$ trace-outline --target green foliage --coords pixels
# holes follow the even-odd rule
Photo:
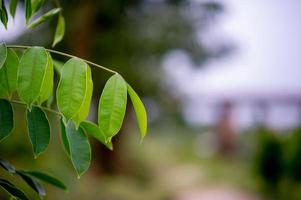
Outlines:
[[[50,140],[50,126],[46,115],[42,109],[38,107],[34,106],[31,110],[27,110],[27,120],[29,135],[35,157],[36,157],[45,151],[49,144]]]
[[[5,62],[3,66],[0,70],[0,96],[6,96],[11,97],[16,90],[17,88],[17,73],[18,69],[19,59],[17,55],[12,49],[8,49],[7,52],[7,57]]]
[[[9,8],[11,16],[14,18],[15,16],[18,3],[18,0],[10,0]]]
[[[33,28],[50,19],[54,16],[55,16],[59,13],[61,12],[61,8],[55,8],[51,10],[46,13],[37,19],[32,22],[28,25],[28,28]]]
[[[113,151],[112,137],[118,134],[124,120],[127,103],[127,91],[132,100],[142,138],[145,136],[147,127],[147,118],[144,106],[138,95],[117,72],[71,55],[41,47],[16,46],[0,43],[0,95],[2,99],[0,99],[0,141],[6,138],[12,131],[14,127],[14,115],[11,103],[26,106],[26,121],[30,140],[35,158],[46,150],[49,144],[51,132],[49,122],[45,112],[52,114],[61,119],[61,136],[63,146],[79,177],[89,168],[91,160],[91,147],[86,133],[90,135]],[[44,0],[24,0],[26,24],[28,28],[33,28],[44,22],[57,16],[58,20],[52,47],[62,40],[65,32],[65,21],[58,1],[58,7],[36,17],[35,16],[44,4]],[[17,170],[8,161],[0,160],[0,166],[7,171],[20,177],[41,197],[46,195],[44,188],[38,181],[38,179],[51,184],[66,191],[66,186],[59,180],[41,172]],[[91,70],[89,64],[98,67],[113,74],[104,87],[99,101],[98,114],[98,124],[85,120],[89,113],[94,83],[93,85]],[[10,193],[14,197],[20,199],[28,199],[23,192],[7,180],[0,179],[0,186]],[[0,0],[0,18],[3,25],[7,28],[8,18],[7,10],[4,0]],[[72,58],[62,65],[53,61],[51,54],[58,54]],[[19,0],[11,0],[9,6],[10,13],[14,18]],[[54,91],[54,65],[60,79],[55,92]],[[13,49],[15,48],[25,49],[20,59]],[[58,110],[50,109],[57,106]],[[53,99],[57,100],[55,106]],[[43,106],[45,100],[47,107]]]
[[[0,69],[2,68],[5,62],[7,55],[7,49],[5,44],[4,43],[0,43]]]
[[[132,102],[133,106],[134,109],[136,113],[136,117],[138,122],[139,127],[142,141],[145,136],[147,131],[147,116],[145,108],[141,100],[137,94],[129,84],[127,84],[127,87],[128,93]]]
[[[95,124],[89,121],[83,121],[80,126],[84,129],[86,133],[90,135],[99,141],[107,147],[108,149],[113,150],[113,145],[111,141],[107,142],[106,143],[106,139],[105,135],[99,127]]]
[[[73,118],[77,119],[76,120],[77,126],[79,125],[81,119],[86,117],[87,113],[87,109],[89,109],[90,101],[92,92],[91,89],[91,73],[89,67],[85,62],[80,59],[76,58],[72,58],[64,65],[61,72],[61,76],[58,87],[57,92],[57,100],[58,108],[63,115],[67,121]],[[78,116],[78,114],[82,115],[84,116]]]
[[[31,175],[31,176],[43,181],[56,187],[64,190],[67,190],[67,188],[65,184],[63,182],[56,178],[44,173],[37,171],[20,171],[24,174],[26,174]]]
[[[56,178],[42,172],[36,171],[16,170],[16,168],[7,161],[5,160],[1,160],[0,158],[0,167],[1,167],[8,172],[13,175],[17,175],[23,179],[27,184],[30,187],[41,197],[47,196],[43,186],[39,183],[38,179],[50,184],[58,188],[65,190],[67,190],[67,188],[63,182]],[[29,199],[28,198],[24,192],[8,181],[4,179],[0,179],[0,186],[3,188],[14,197],[18,199],[25,200]]]
[[[66,137],[68,145],[64,148],[68,147],[70,148],[66,151],[70,153],[70,157],[73,165],[78,175],[78,178],[89,168],[91,160],[91,149],[90,144],[87,137],[81,127],[80,126],[77,130],[75,124],[71,121],[70,120],[65,128]]]
[[[58,21],[58,22],[53,42],[53,47],[62,40],[63,37],[65,33],[65,22],[64,18],[62,14],[62,8],[58,7],[52,9],[38,17],[32,20],[32,19],[38,12],[44,4],[45,0],[26,0],[24,1],[25,11],[25,17],[27,28],[34,28],[39,25],[43,23],[56,17],[57,17]],[[7,29],[8,19],[8,14],[7,10],[9,9],[10,15],[14,18],[16,13],[17,5],[18,7],[19,0],[10,0],[9,3],[9,8],[7,8],[5,4],[5,0],[0,0],[0,20],[4,27]],[[0,69],[1,67],[1,62],[0,64]],[[0,49],[0,53],[1,55],[1,51]]]
[[[48,67],[53,67],[48,65],[49,57],[46,51],[43,47],[33,47],[28,49],[27,49],[20,60],[18,71],[18,92],[20,99],[26,103],[29,109],[31,105],[38,100],[39,97],[44,90],[48,90],[47,85],[48,83],[43,82],[49,79],[44,77],[52,75],[46,72]]]
[[[4,0],[0,0],[0,19],[5,28],[7,28],[8,18],[8,14],[5,6],[5,2]]]
[[[29,200],[29,199],[25,194],[25,193],[10,182],[4,179],[0,179],[0,186],[4,189],[14,197],[21,200]]]
[[[12,131],[14,127],[13,110],[11,105],[9,101],[2,99],[0,99],[0,141],[1,141],[7,137],[9,136],[9,135]]]
[[[64,17],[60,14],[58,18],[58,20],[55,33],[54,40],[52,46],[53,47],[62,40],[65,33],[65,21]]]
[[[16,173],[16,171],[15,167],[8,162],[8,161],[0,159],[0,166],[4,169],[10,173]]]
[[[126,83],[123,78],[119,74],[115,74],[106,83],[100,98],[98,112],[98,120],[99,126],[101,130],[104,134],[107,142],[110,142],[113,136],[117,134],[121,128],[126,109],[127,97],[127,90]]]
[[[20,171],[16,171],[17,174],[32,188],[40,197],[44,197],[46,194],[45,190],[39,182],[29,176],[24,173],[23,173]]]
[[[257,173],[259,174],[266,186],[273,188],[277,187],[283,173],[283,151],[280,140],[279,139],[273,132],[264,127],[260,127],[257,134],[258,134],[258,146],[257,150],[256,155],[255,165]]]
[[[28,24],[30,19],[32,15],[32,4],[31,0],[25,0],[25,14],[26,24]]]
[[[145,109],[143,104],[136,92],[132,89],[120,75],[108,69],[103,68],[115,74],[107,81],[100,98],[98,112],[98,125],[85,120],[88,115],[93,91],[93,87],[92,76],[90,68],[86,61],[73,57],[69,60],[58,70],[60,79],[56,92],[57,106],[59,111],[52,110],[41,106],[51,96],[53,89],[53,81],[54,73],[53,62],[50,53],[55,51],[47,50],[42,47],[28,47],[22,56],[19,62],[17,56],[11,48],[6,49],[6,47],[3,43],[3,52],[7,52],[7,56],[3,56],[1,62],[5,63],[0,71],[1,87],[1,94],[6,98],[0,100],[0,130],[1,140],[7,137],[12,130],[14,125],[13,114],[11,103],[15,103],[26,105],[27,109],[27,123],[30,139],[35,157],[45,151],[50,141],[50,125],[44,110],[56,115],[61,118],[61,136],[64,149],[71,160],[79,177],[89,168],[91,156],[91,151],[89,142],[85,132],[93,137],[112,150],[113,146],[111,140],[121,129],[125,113],[127,102],[127,92],[128,92],[134,108],[141,134],[141,138],[145,137],[147,126],[147,118]],[[13,99],[15,91],[17,91],[18,97],[21,101]]]

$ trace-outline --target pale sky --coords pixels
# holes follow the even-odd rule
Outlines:
[[[294,94],[301,95],[301,26],[300,22],[301,16],[301,1],[297,0],[224,0],[226,8],[226,13],[217,24],[214,25],[210,31],[211,40],[223,38],[229,38],[238,48],[236,52],[231,56],[222,59],[209,62],[204,69],[195,70],[185,52],[177,51],[172,52],[167,56],[163,63],[166,71],[171,81],[181,94],[186,95],[187,104],[184,112],[189,120],[194,121],[206,121],[206,117],[202,119],[201,113],[207,112],[207,118],[211,116],[210,108],[204,106],[201,98],[208,98],[210,101],[225,97],[248,96],[258,95],[267,96],[271,96],[285,94]],[[275,123],[285,111],[280,112],[274,111],[280,108],[275,107],[270,117],[271,123]],[[296,122],[296,109],[293,107],[290,112],[292,117],[291,121]],[[285,118],[280,123],[286,123]],[[237,118],[244,118],[243,114]]]

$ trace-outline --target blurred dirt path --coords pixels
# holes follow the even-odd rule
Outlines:
[[[176,200],[261,200],[254,195],[247,193],[241,191],[236,189],[221,186],[217,186],[217,187],[204,188],[200,189],[199,190],[195,189],[192,190],[179,192],[179,193],[175,199]]]

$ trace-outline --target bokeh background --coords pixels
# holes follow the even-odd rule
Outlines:
[[[152,200],[301,200],[301,194],[301,67],[301,38],[301,2],[297,0],[252,0],[103,0],[65,0],[61,2],[66,20],[66,34],[63,41],[55,49],[79,56],[120,72],[141,96],[147,108],[149,119],[149,132],[143,143],[139,143],[139,135],[132,107],[128,105],[125,122],[121,132],[114,140],[113,153],[91,138],[93,146],[93,156],[92,165],[87,173],[79,180],[60,144],[58,121],[54,116],[48,115],[53,124],[51,144],[47,151],[37,159],[33,158],[24,120],[24,108],[15,105],[16,119],[16,128],[12,135],[0,145],[0,156],[22,169],[37,169],[48,172],[61,178],[69,187],[68,193],[46,186],[48,193],[46,199]],[[55,20],[29,31],[25,27],[23,7],[19,5],[16,20],[10,19],[7,31],[0,25],[0,40],[10,44],[38,45],[50,47],[56,24]],[[98,101],[102,89],[110,74],[93,67],[94,90],[92,106],[89,118],[95,121]],[[33,199],[39,199],[26,185],[23,186]],[[45,12],[54,6],[52,1],[46,1]],[[2,189],[0,195],[1,199],[8,198]],[[65,58],[53,56],[57,60],[64,62]],[[16,183],[22,185],[21,181]]]

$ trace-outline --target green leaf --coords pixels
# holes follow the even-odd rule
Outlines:
[[[100,99],[98,111],[98,123],[100,128],[104,133],[106,137],[106,141],[111,141],[112,137],[118,133],[121,128],[123,120],[125,115],[127,99],[127,88],[126,83],[122,77],[118,74],[115,74],[108,80],[104,88]]]
[[[88,67],[87,70],[86,88],[86,92],[85,95],[84,100],[79,110],[75,116],[73,117],[72,118],[76,125],[78,127],[83,120],[87,118],[90,109],[90,105],[93,91],[93,84],[92,80],[90,67]]]
[[[61,71],[63,67],[64,63],[60,61],[56,60],[53,60],[54,68],[55,72],[60,76],[61,76]]]
[[[66,133],[66,130],[65,125],[62,118],[61,118],[60,122],[61,134],[61,139],[64,149],[65,153],[70,157],[70,149]]]
[[[26,27],[31,28],[33,28],[46,21],[47,20],[51,19],[54,16],[58,14],[61,10],[61,8],[54,8],[35,20]]]
[[[6,43],[0,43],[0,69],[3,67],[7,57],[7,48],[5,44]]]
[[[108,149],[113,150],[113,145],[111,141],[107,142],[106,142],[105,138],[106,139],[104,134],[99,127],[95,124],[89,121],[83,121],[80,125],[85,131],[85,132],[93,137],[99,141],[107,147]]]
[[[89,168],[91,160],[91,151],[90,144],[87,137],[81,127],[80,126],[77,130],[75,125],[72,120],[70,120],[67,125],[66,130],[67,141],[68,141],[70,153],[70,157],[74,167],[75,168],[78,175],[78,178]]]
[[[5,2],[4,0],[0,0],[1,4],[0,11],[0,19],[5,28],[7,29],[8,18],[8,14],[5,6]]]
[[[85,62],[78,58],[73,58],[68,61],[64,65],[61,71],[61,77],[58,85],[57,92],[57,102],[58,108],[65,118],[67,122],[72,118],[77,115],[81,107],[85,100],[86,93],[88,89],[87,86],[88,72],[89,74],[88,66]]]
[[[51,56],[49,52],[47,52],[47,63],[46,72],[45,72],[41,88],[39,97],[38,98],[38,104],[40,105],[50,97],[52,93],[53,87],[53,81],[54,75],[53,62]]]
[[[17,87],[17,78],[19,59],[17,55],[12,49],[8,49],[7,52],[7,57],[6,61],[4,65],[0,70],[0,96],[6,96],[10,98],[15,91]]]
[[[63,39],[65,32],[65,21],[64,17],[60,14],[58,18],[58,20],[55,33],[54,40],[52,46],[53,47]]]
[[[32,0],[32,12],[33,14],[37,12],[42,6],[44,4],[45,0]]]
[[[18,0],[10,0],[9,8],[11,16],[14,18],[15,16],[16,11],[18,3]]]
[[[31,0],[25,0],[25,14],[26,24],[28,24],[30,19],[32,15],[32,4]]]
[[[24,173],[34,177],[45,182],[54,186],[61,189],[66,190],[67,190],[67,188],[64,183],[60,180],[54,177],[44,173],[37,171],[22,171],[22,173]]]
[[[16,170],[14,166],[7,161],[5,160],[0,159],[0,166],[4,169],[10,173],[16,173]]]
[[[39,95],[40,96],[48,65],[49,58],[46,50],[42,47],[32,47],[27,49],[20,60],[18,71],[18,83],[17,88],[20,99],[26,103],[29,109],[33,103],[38,100]],[[45,84],[50,84],[49,82]]]
[[[18,188],[8,181],[4,179],[1,179],[0,177],[0,186],[13,196],[19,199],[20,200],[29,200],[28,198],[23,191]]]
[[[17,171],[17,174],[32,188],[39,196],[44,197],[46,194],[45,190],[39,182],[27,175],[21,171]]]
[[[27,122],[29,135],[35,157],[36,157],[45,151],[49,144],[50,138],[50,127],[49,122],[46,115],[42,109],[38,107],[34,107],[33,106],[31,111],[27,110]]]
[[[147,114],[144,106],[142,101],[141,100],[138,95],[128,83],[127,85],[128,93],[132,102],[136,114],[137,122],[138,120],[138,124],[140,131],[141,137],[141,141],[142,141],[146,134],[147,130]]]
[[[12,131],[14,127],[13,110],[11,105],[9,101],[2,99],[0,99],[0,142],[4,139],[9,136],[9,135]]]

